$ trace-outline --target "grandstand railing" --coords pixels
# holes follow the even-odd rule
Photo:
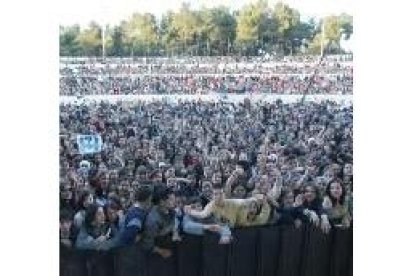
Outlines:
[[[218,235],[209,234],[202,237],[190,235],[184,235],[182,241],[173,246],[173,256],[166,260],[155,254],[143,254],[142,251],[133,246],[104,253],[60,249],[60,276],[129,276],[138,275],[131,264],[138,264],[145,268],[147,276],[253,276],[348,276],[353,275],[353,235],[352,228],[347,229],[335,228],[328,234],[324,234],[318,229],[306,226],[298,229],[290,227],[266,226],[237,229],[233,230],[233,242],[229,245],[218,245]]]

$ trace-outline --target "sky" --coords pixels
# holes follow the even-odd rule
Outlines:
[[[59,25],[64,25],[79,24],[83,26],[87,25],[90,21],[94,20],[100,23],[104,23],[112,25],[118,24],[121,20],[126,19],[135,12],[140,12],[142,13],[149,12],[159,17],[170,9],[174,11],[178,10],[183,2],[189,2],[191,7],[195,9],[200,8],[204,6],[208,8],[221,5],[227,6],[232,10],[236,10],[249,3],[258,1],[256,0],[157,0],[61,0],[59,5],[58,12],[59,13],[58,20]],[[325,15],[338,14],[344,12],[353,15],[353,8],[355,0],[268,0],[269,5],[272,6],[278,2],[283,2],[296,9],[298,9],[305,20],[311,17],[320,17]]]

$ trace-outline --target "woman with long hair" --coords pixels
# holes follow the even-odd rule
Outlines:
[[[344,227],[350,227],[351,216],[349,212],[348,204],[346,196],[346,192],[345,188],[342,183],[339,179],[335,179],[329,183],[326,189],[326,195],[323,202],[323,206],[327,213],[329,221],[332,225],[340,225]]]
[[[80,229],[85,219],[86,211],[89,205],[90,205],[94,202],[94,198],[92,193],[88,190],[84,190],[81,194],[78,203],[77,212],[74,217],[74,226],[78,229]]]
[[[92,204],[87,207],[85,215],[85,220],[77,237],[76,244],[76,248],[86,250],[109,250],[112,246],[112,242],[111,240],[114,236],[112,232],[109,224],[106,219],[105,213],[103,207],[96,204]]]
[[[302,220],[306,223],[311,223],[318,227],[320,223],[322,232],[328,233],[331,227],[330,226],[328,218],[322,206],[322,199],[319,191],[316,186],[310,184],[306,184],[303,189],[303,193],[298,195],[296,199],[298,205],[301,205],[303,208],[303,214],[306,218]]]

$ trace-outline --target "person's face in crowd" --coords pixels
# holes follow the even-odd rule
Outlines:
[[[166,200],[160,201],[160,207],[164,208],[168,210],[173,210],[176,206],[176,199],[174,194],[169,194],[168,198]]]
[[[112,170],[109,175],[109,178],[111,182],[116,182],[118,179],[118,172],[116,170]]]
[[[344,166],[343,171],[344,176],[349,176],[353,175],[353,168],[352,164],[348,163],[347,162]]]
[[[121,181],[119,187],[120,192],[124,192],[128,190],[129,188],[128,181],[124,179],[124,180]]]
[[[237,199],[241,199],[245,198],[246,194],[246,190],[243,185],[238,185],[233,189],[232,196],[232,197]]]
[[[292,207],[294,202],[294,195],[293,191],[288,191],[290,192],[287,192],[284,196],[282,200],[284,206],[287,207]]]
[[[339,200],[343,192],[342,186],[337,182],[332,182],[329,189],[331,195],[336,199]]]
[[[321,190],[323,190],[326,186],[326,181],[324,177],[318,177],[316,178],[315,179],[315,186],[319,188]]]
[[[335,176],[338,176],[340,173],[341,169],[340,165],[336,164],[333,164],[332,167],[333,172]]]
[[[317,166],[313,165],[314,164],[310,164],[307,166],[308,174],[312,176],[316,176],[317,172]]]
[[[68,239],[70,236],[70,231],[72,224],[72,220],[65,220],[67,219],[60,221],[60,234],[61,238]]]
[[[153,175],[152,180],[156,182],[161,182],[162,180],[162,172],[160,171],[158,171]]]
[[[186,206],[186,198],[183,196],[175,196],[175,207],[178,208],[183,208],[184,206],[185,204]]]
[[[105,214],[103,208],[104,207],[99,207],[96,212],[95,215],[95,219],[94,221],[96,225],[101,225],[105,223]]]
[[[211,200],[213,196],[213,194],[212,183],[208,181],[204,181],[202,184],[202,193],[207,199]]]
[[[170,168],[166,171],[165,176],[167,179],[170,178],[174,178],[175,176],[175,169],[172,167]]]
[[[138,180],[133,180],[131,184],[131,186],[133,189],[137,189],[140,184]]]
[[[329,182],[335,178],[335,174],[333,170],[332,169],[328,169],[325,173],[324,175],[328,182]]]
[[[196,203],[192,205],[193,209],[195,209],[197,211],[202,211],[203,209],[203,207],[201,203],[199,202]]]
[[[128,202],[127,197],[123,196],[121,197],[120,198],[121,205],[123,210],[124,208],[124,210],[128,208]]]
[[[224,175],[225,179],[228,179],[232,173],[231,170],[231,168],[230,167],[226,167],[226,169],[224,171]]]
[[[102,161],[102,156],[100,154],[96,154],[98,155],[95,155],[95,162],[96,164],[100,164]]]
[[[63,200],[67,200],[67,201],[72,199],[72,189],[69,183],[63,185],[63,188],[61,192],[61,197]]]
[[[122,147],[120,148],[124,148],[126,144],[126,139],[123,137],[119,139],[119,145]]]
[[[316,191],[314,187],[310,186],[306,186],[304,190],[304,197],[307,202],[312,202],[316,197]]]
[[[267,175],[263,175],[261,176],[256,188],[257,188],[258,191],[263,194],[268,194],[266,193],[270,190],[271,186],[268,178]]]
[[[118,216],[117,212],[118,210],[110,208],[109,206],[107,209],[107,218],[110,223],[111,223],[115,222]]]
[[[101,188],[105,190],[106,188],[107,190],[110,181],[109,177],[109,173],[104,173],[104,174],[101,178],[100,180]]]
[[[224,190],[221,188],[217,189],[213,189],[213,199],[216,203],[221,204],[224,202],[225,196]]]
[[[89,194],[85,199],[83,203],[83,206],[86,208],[94,202],[94,198],[92,194]]]

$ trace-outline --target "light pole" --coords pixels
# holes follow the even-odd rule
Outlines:
[[[105,27],[103,24],[101,28],[102,44],[102,59],[106,58],[105,57]]]
[[[324,48],[325,32],[325,22],[324,18],[322,18],[322,22],[321,35],[321,39],[320,54],[322,58],[324,52]]]

